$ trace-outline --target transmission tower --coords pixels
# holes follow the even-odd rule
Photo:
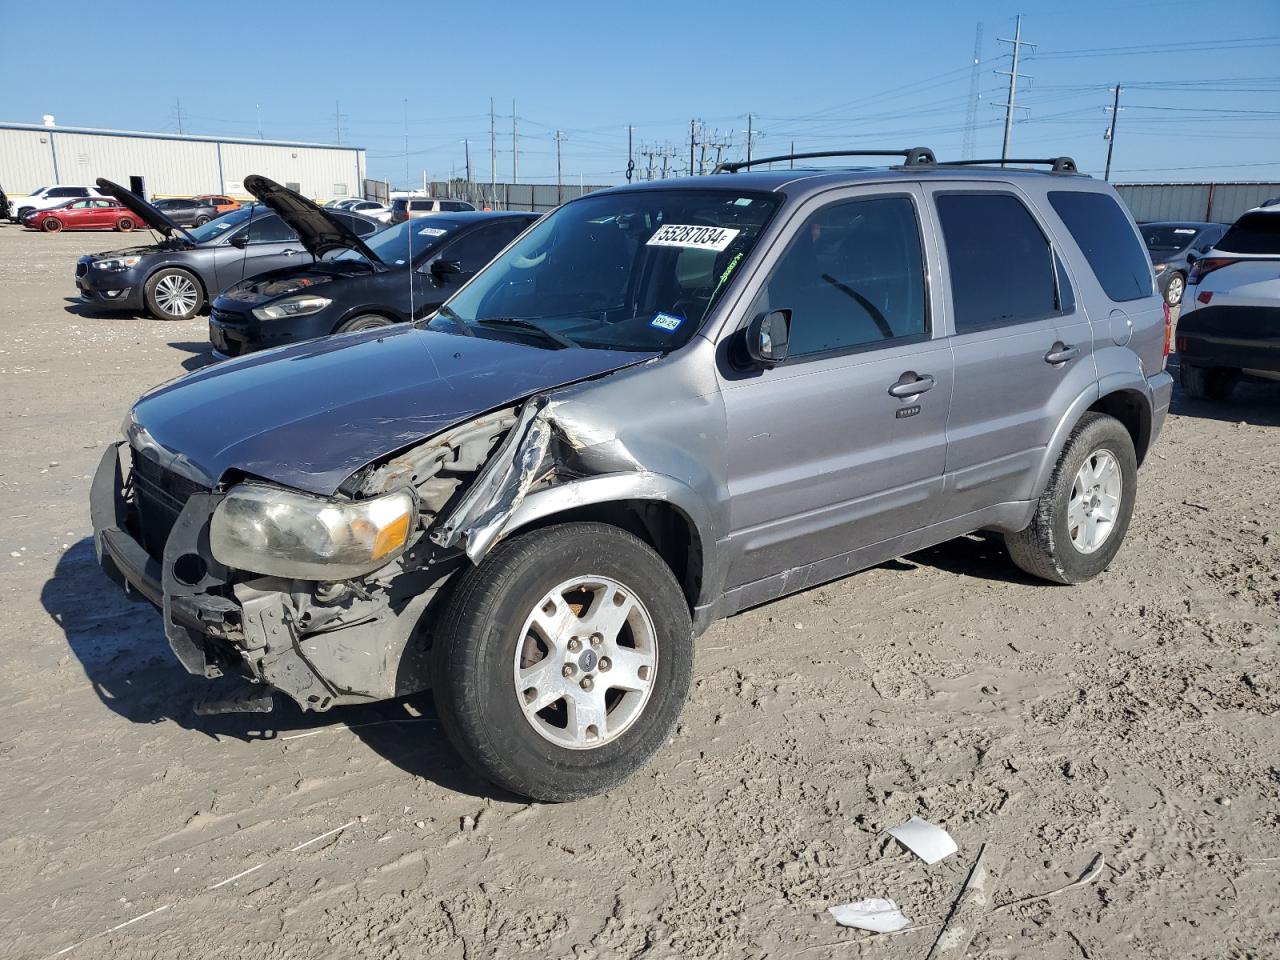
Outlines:
[[[972,159],[974,154],[974,142],[980,92],[980,70],[983,34],[983,22],[977,22],[966,119],[962,150],[962,159]]]

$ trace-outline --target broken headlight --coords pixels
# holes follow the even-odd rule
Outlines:
[[[319,497],[258,483],[244,483],[232,488],[215,510],[210,525],[210,550],[220,563],[236,569],[280,577],[315,580],[343,579],[368,573],[390,562],[405,549],[416,518],[417,505],[414,494],[406,489],[366,500],[352,501]]]

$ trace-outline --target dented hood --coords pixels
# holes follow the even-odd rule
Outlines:
[[[246,190],[277,214],[295,233],[302,244],[317,260],[331,250],[348,249],[357,251],[376,267],[385,266],[379,257],[352,231],[343,222],[298,193],[260,174],[245,176],[243,183]]]
[[[230,471],[238,471],[312,493],[330,496],[357,469],[487,411],[516,402],[535,393],[606,373],[650,358],[658,354],[586,349],[550,350],[508,341],[435,332],[408,324],[319,340],[214,365],[154,389],[134,404],[130,434],[135,443],[156,444],[194,478],[212,485]]]

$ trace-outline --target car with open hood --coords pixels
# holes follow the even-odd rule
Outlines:
[[[261,196],[291,226],[316,259],[310,263],[273,270],[232,286],[213,302],[210,318],[210,337],[216,356],[228,357],[341,332],[376,328],[430,315],[539,216],[523,212],[457,214],[432,218],[428,225],[414,220],[390,227],[364,240],[339,233],[317,234],[308,219],[294,218],[294,208],[311,202],[289,191],[289,197],[261,188]]]
[[[282,347],[205,367],[144,394],[125,418],[125,437],[104,452],[90,495],[96,548],[105,572],[161,607],[166,639],[184,668],[205,679],[236,675],[201,710],[268,709],[277,695],[315,712],[431,690],[444,732],[469,764],[506,790],[542,800],[567,800],[605,791],[635,772],[670,738],[692,683],[694,636],[722,617],[980,529],[1002,533],[1013,563],[1039,579],[1069,585],[1093,579],[1116,560],[1136,501],[1139,465],[1162,428],[1171,394],[1168,317],[1138,230],[1111,185],[1078,174],[1071,160],[946,165],[918,147],[888,167],[805,168],[805,156],[756,158],[779,169],[640,183],[575,197],[533,224],[427,319]]]
[[[197,227],[186,229],[151,204],[122,186],[100,178],[98,188],[121,203],[160,236],[158,243],[82,256],[76,264],[75,281],[83,303],[100,308],[136,312],[145,311],[160,320],[189,319],[226,288],[260,273],[312,259],[296,233],[275,211],[261,203],[248,204]],[[334,214],[357,238],[373,235],[382,225],[355,214],[340,212]]]

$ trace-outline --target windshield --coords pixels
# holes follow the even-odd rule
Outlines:
[[[411,260],[436,247],[450,234],[456,230],[457,223],[439,218],[432,218],[429,226],[423,226],[422,219],[407,221],[364,238],[365,245],[371,249],[383,263],[389,266],[403,266]],[[340,260],[366,259],[360,252],[350,249],[345,249],[335,255],[325,259]]]
[[[248,221],[258,208],[253,204],[248,204],[199,226],[192,228],[188,232],[197,242],[201,243],[217,239],[225,234],[230,230]]]
[[[649,190],[592,195],[565,205],[534,225],[448,304],[462,322],[517,320],[531,322],[583,346],[640,351],[668,351],[685,343],[695,333],[742,261],[748,256],[781,200],[776,195],[710,190]]]
[[[1175,252],[1183,249],[1189,245],[1200,231],[1198,227],[1192,227],[1172,225],[1148,225],[1141,227],[1143,238],[1149,251],[1161,253]]]
[[[1230,228],[1216,246],[1218,250],[1230,253],[1280,255],[1280,212],[1259,212],[1245,214]]]

